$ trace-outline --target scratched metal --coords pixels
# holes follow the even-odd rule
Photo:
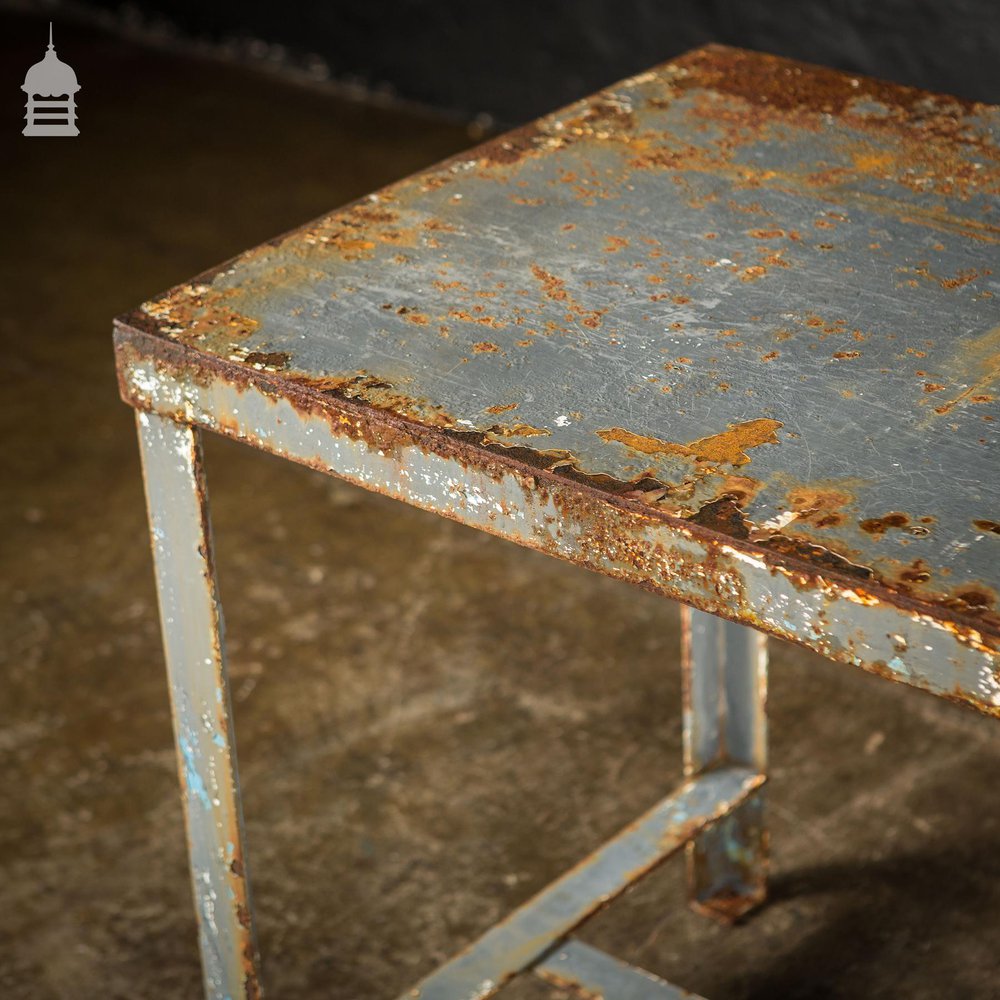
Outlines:
[[[870,584],[791,560],[691,521],[679,520],[632,497],[619,497],[527,464],[532,453],[521,454],[519,461],[357,403],[286,383],[270,375],[228,363],[206,364],[206,357],[126,325],[116,333],[121,392],[134,407],[203,427],[537,550],[639,585],[704,610],[798,642],[834,659],[1000,715],[1000,660],[995,639],[937,607],[933,613]]]
[[[495,994],[510,979],[546,953],[549,948],[681,847],[693,834],[724,816],[763,784],[764,777],[746,768],[722,768],[687,782],[580,863],[486,933],[468,949],[401,996],[399,1000],[482,1000]]]
[[[714,46],[640,76],[312,223],[144,306],[136,322],[202,352],[409,417],[430,426],[477,433],[485,444],[530,448],[569,475],[587,473],[619,491],[641,487],[653,507],[697,518],[764,548],[879,583],[999,632],[1000,498],[996,380],[1000,367],[1000,283],[994,275],[1000,231],[1000,110]]]
[[[187,812],[209,994],[252,994],[255,958],[242,859],[229,863],[225,834],[240,855],[240,817],[206,515],[194,426],[213,430],[518,542],[803,644],[832,657],[1000,715],[1000,619],[996,609],[1000,535],[995,383],[1000,371],[1000,317],[992,274],[999,234],[998,110],[757,55],[712,47],[649,72],[325,217],[170,292],[120,321],[116,335],[121,393],[140,413],[181,757],[191,751]],[[428,980],[418,995],[485,996],[537,958],[600,902],[699,831],[706,818],[686,800],[737,773],[715,767],[744,762],[754,791],[764,764],[763,677],[750,648],[731,654],[728,624],[722,659],[688,679],[687,767],[694,780],[667,801],[666,836],[650,854],[648,816]],[[759,818],[742,796],[717,805],[740,815],[694,853],[698,902],[734,916],[762,894],[764,841]],[[714,692],[745,705],[746,716],[711,715],[705,699]]]
[[[765,635],[686,606],[682,610],[682,671],[684,682],[684,751],[686,776],[690,778],[724,764],[747,766],[763,774],[767,769],[767,647]],[[763,902],[766,896],[767,844],[764,795],[760,792],[686,846],[690,902],[695,909],[725,923],[732,923]]]
[[[570,939],[556,949],[533,969],[534,973],[551,984],[564,988],[569,987],[588,997],[603,998],[607,1000],[703,1000],[696,995],[666,982],[658,977],[620,961],[578,940]]]
[[[178,761],[187,830],[206,996],[215,1000],[256,1000],[260,996],[257,953],[246,864],[229,693],[198,432],[159,415],[137,413],[147,495]]]

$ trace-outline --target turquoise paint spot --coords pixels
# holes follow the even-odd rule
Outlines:
[[[909,672],[904,662],[900,657],[896,656],[891,659],[888,664],[889,668],[897,672],[902,673],[907,676]]]
[[[215,733],[212,738],[212,742],[218,747],[224,749],[226,745],[225,740],[221,734]]]
[[[194,753],[190,744],[186,739],[182,739],[180,745],[185,764],[185,778],[189,792],[201,801],[202,805],[207,809],[211,808],[211,802],[205,785],[197,769]]]

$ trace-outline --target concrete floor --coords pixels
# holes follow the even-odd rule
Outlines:
[[[459,128],[339,101],[234,69],[147,52],[88,30],[57,24],[57,49],[81,77],[79,140],[22,140],[19,77],[44,51],[44,22],[7,14],[0,18],[3,126],[0,318],[4,477],[0,574],[0,995],[6,999],[195,997],[200,977],[132,416],[115,396],[109,318],[167,286],[267,237],[468,144]],[[657,799],[681,777],[677,607],[655,597],[225,442],[209,440],[207,451],[233,672],[249,842],[266,976],[272,997],[384,998],[394,995]],[[773,901],[739,928],[720,929],[682,906],[681,865],[671,863],[588,927],[583,937],[712,998],[1000,997],[1000,800],[1000,726],[969,711],[772,643]],[[518,1000],[554,995],[529,981],[504,994]]]

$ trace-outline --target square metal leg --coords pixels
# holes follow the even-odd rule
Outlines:
[[[765,709],[766,647],[762,634],[685,608],[683,645],[685,768],[686,784],[406,995],[410,997],[480,998],[492,995],[511,977],[534,966],[542,978],[623,983],[638,996],[672,996],[676,988],[571,941],[567,936],[576,925],[687,843],[692,902],[700,909],[725,920],[733,920],[765,898],[766,839],[760,790],[766,763]],[[142,412],[137,414],[199,931],[206,996],[219,1000],[255,1000],[260,996],[259,969],[244,851],[244,836],[226,666],[199,431],[166,418]]]
[[[763,775],[767,764],[766,706],[767,654],[766,637],[759,632],[684,606],[682,610],[682,668],[684,687],[684,734],[685,776],[690,779],[719,767],[745,766]],[[695,909],[729,924],[765,900],[766,893],[767,845],[763,793],[759,791],[730,814],[687,845],[689,900]]]
[[[223,627],[215,574],[199,431],[161,416],[139,412],[137,417],[158,591],[160,613],[197,915],[206,996],[218,1000],[255,1000],[260,996],[257,953],[244,851],[244,836],[223,638]]]

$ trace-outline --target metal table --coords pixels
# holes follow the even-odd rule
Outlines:
[[[406,995],[426,999],[488,997],[521,971],[622,997],[678,997],[677,989],[573,940],[575,926],[685,844],[692,902],[720,919],[735,919],[765,897],[766,836],[760,790],[766,769],[764,633],[793,640],[828,657],[1000,715],[998,380],[1000,373],[1000,286],[992,275],[1000,229],[999,109],[714,45],[686,55],[332,213],[176,288],[118,321],[115,338],[122,395],[138,416],[206,985],[210,997],[253,997],[260,993],[227,678],[199,434],[208,429],[684,603],[685,785]]]

